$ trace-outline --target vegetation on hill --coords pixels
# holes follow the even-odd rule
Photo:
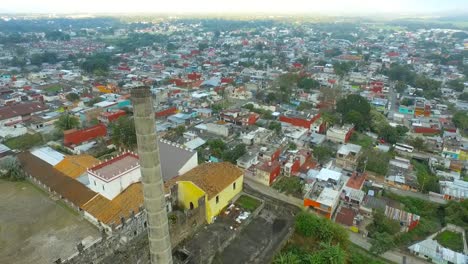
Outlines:
[[[297,263],[322,264],[340,264],[349,263],[353,264],[362,263],[376,264],[385,263],[376,256],[351,244],[348,237],[348,233],[344,228],[339,225],[334,223],[327,219],[305,212],[301,212],[296,216],[295,231],[281,252],[275,256],[273,263],[278,264],[293,264]]]
[[[419,224],[411,231],[404,233],[397,233],[392,229],[396,228],[391,222],[385,221],[377,217],[371,225],[371,230],[370,237],[375,238],[372,242],[374,252],[383,252],[395,247],[406,247],[417,241],[425,239],[430,235],[435,233],[448,223],[454,224],[468,230],[468,201],[466,200],[461,202],[451,201],[445,205],[438,204],[430,201],[407,196],[400,196],[390,192],[384,192],[384,196],[399,202],[403,205],[403,210],[419,215],[421,218]]]

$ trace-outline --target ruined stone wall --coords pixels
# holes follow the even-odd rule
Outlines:
[[[176,210],[169,214],[169,231],[171,236],[171,240],[172,248],[174,248],[181,242],[195,232],[199,227],[204,225],[206,222],[205,212],[206,208],[204,197],[201,197],[198,201],[199,207],[192,210],[186,210],[182,211]]]
[[[89,245],[77,245],[77,252],[65,260],[59,260],[55,263],[77,264],[86,263],[135,263],[144,264],[150,261],[149,254],[147,228],[147,217],[145,209],[133,215],[128,219],[122,219],[122,223],[114,229],[111,235],[102,231],[102,237],[94,241]],[[182,241],[193,234],[197,229],[205,224],[205,206],[204,199],[200,199],[198,208],[192,210],[180,211],[175,210],[169,214],[169,229],[171,237],[171,245],[173,249]]]

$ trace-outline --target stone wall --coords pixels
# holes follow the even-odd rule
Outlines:
[[[195,232],[198,228],[206,223],[206,219],[205,215],[206,207],[204,197],[201,197],[198,201],[198,207],[192,210],[183,210],[185,211],[176,210],[172,211],[169,215],[169,232],[171,236],[171,240],[172,248],[174,248],[181,242]]]
[[[56,263],[66,263],[70,264],[87,263],[101,263],[105,259],[110,256],[116,255],[120,252],[128,251],[135,244],[146,244],[146,248],[148,243],[146,228],[147,223],[146,216],[146,212],[143,210],[138,213],[133,215],[128,219],[122,219],[122,222],[118,229],[109,236],[106,232],[102,232],[102,237],[87,245],[77,244],[77,252],[65,260],[57,260]],[[143,262],[130,262],[133,263],[145,263]],[[148,260],[149,258],[149,250],[148,252]]]
[[[114,230],[110,236],[106,232],[102,232],[102,237],[94,241],[88,245],[77,245],[77,252],[65,260],[57,260],[57,263],[75,264],[84,263],[137,263],[142,264],[149,263],[149,254],[147,228],[147,219],[145,209],[133,215],[128,219],[122,219],[122,223],[118,226],[113,228]],[[173,249],[182,241],[193,234],[197,229],[205,224],[205,205],[204,200],[202,197],[199,202],[199,207],[195,209],[183,211],[174,210],[169,215],[169,229],[171,237],[171,243]]]

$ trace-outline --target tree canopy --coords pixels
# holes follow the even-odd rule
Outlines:
[[[360,131],[368,130],[369,126],[370,114],[371,107],[367,100],[363,96],[352,94],[342,99],[337,102],[336,111],[341,114],[342,118],[342,122],[352,124],[354,124],[356,129]]]
[[[9,180],[16,181],[25,179],[25,173],[23,172],[21,163],[14,157],[8,156],[1,160],[0,161],[0,178],[4,178]]]
[[[75,93],[71,92],[73,93],[69,93],[66,95],[66,99],[71,102],[75,102],[80,100],[80,96],[76,93]]]
[[[116,61],[112,58],[111,54],[104,53],[100,53],[87,57],[86,59],[81,65],[81,67],[86,73],[98,75],[100,76],[107,75],[110,65]]]
[[[80,126],[80,122],[78,118],[78,117],[72,115],[68,113],[64,113],[66,114],[61,115],[58,120],[54,123],[55,127],[60,131],[68,130],[70,129],[77,128]]]
[[[134,120],[133,122],[133,118],[126,116],[120,116],[117,121],[113,122],[111,126],[112,134],[112,140],[115,145],[123,147],[130,149],[134,149],[137,145],[137,141]]]

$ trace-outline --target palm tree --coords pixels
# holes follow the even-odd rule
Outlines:
[[[73,116],[68,113],[67,113],[63,115],[54,123],[54,124],[57,129],[61,131],[68,130],[74,128],[78,128],[80,124],[79,120],[77,117]]]
[[[273,262],[273,264],[300,264],[301,262],[298,256],[291,252],[286,252],[288,253],[281,253],[276,256]]]

